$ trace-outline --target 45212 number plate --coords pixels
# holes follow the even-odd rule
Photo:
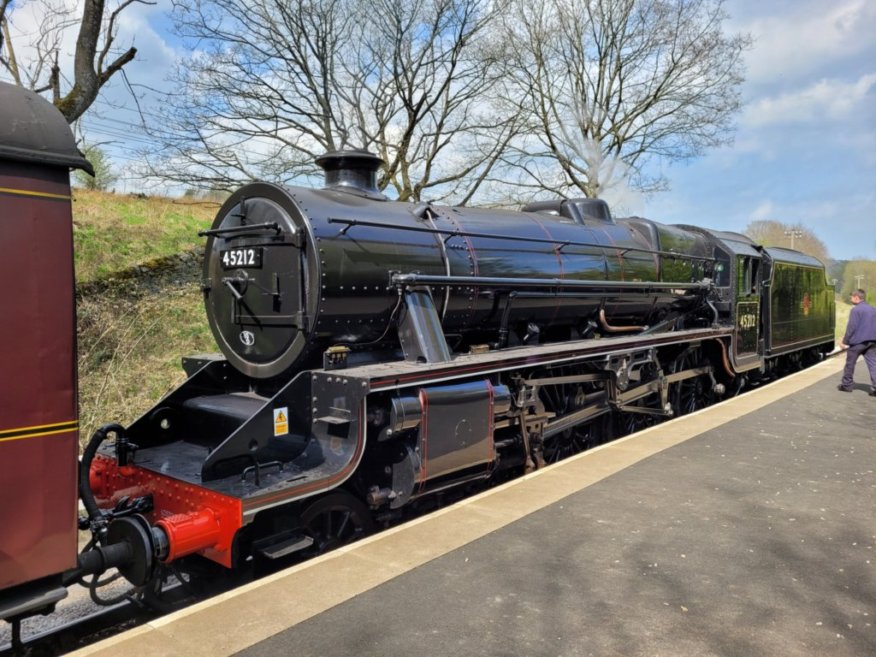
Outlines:
[[[244,247],[221,251],[220,258],[223,269],[254,268],[262,268],[262,261],[263,249],[259,247]]]

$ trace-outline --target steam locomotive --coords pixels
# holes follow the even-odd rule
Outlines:
[[[317,160],[326,177],[322,190],[252,182],[231,195],[207,232],[202,285],[209,324],[222,354],[184,357],[187,380],[128,427],[106,424],[87,442],[78,471],[69,167],[88,168],[55,108],[28,91],[0,84],[0,103],[21,120],[0,125],[0,197],[5,233],[0,245],[0,279],[16,282],[18,292],[6,296],[0,339],[4,372],[0,385],[0,618],[14,620],[52,608],[72,582],[114,566],[137,587],[153,587],[168,569],[206,560],[230,569],[309,556],[348,542],[439,496],[526,472],[654,421],[682,414],[738,391],[747,381],[815,362],[834,347],[834,296],[820,261],[792,250],[761,247],[737,233],[663,224],[639,217],[615,218],[600,199],[567,199],[534,203],[516,211],[391,202],[374,185],[382,161],[365,151],[330,152]],[[77,526],[94,534],[87,549],[76,556]],[[77,482],[86,513],[77,523]]]

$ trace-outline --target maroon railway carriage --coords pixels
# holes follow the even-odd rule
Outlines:
[[[73,247],[69,168],[92,169],[76,147],[67,122],[54,106],[31,91],[0,82],[0,278],[5,284],[0,317],[0,529],[0,619],[47,608],[67,594],[61,583],[61,572],[77,565],[77,466],[78,442]]]

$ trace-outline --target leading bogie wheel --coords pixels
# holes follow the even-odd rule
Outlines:
[[[362,502],[351,494],[343,491],[337,491],[319,498],[309,504],[301,513],[301,521],[315,542],[316,552],[320,554],[353,542],[370,534],[374,527],[370,512]]]

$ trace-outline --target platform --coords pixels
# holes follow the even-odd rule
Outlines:
[[[876,656],[876,401],[860,382],[852,394],[837,392],[842,356],[745,395],[611,443],[409,523],[77,652],[74,656],[317,656],[636,656]],[[856,380],[867,380],[861,362]]]

